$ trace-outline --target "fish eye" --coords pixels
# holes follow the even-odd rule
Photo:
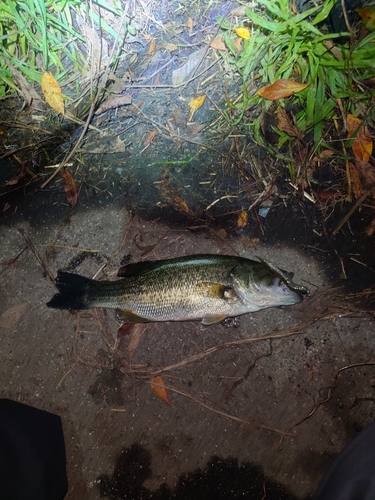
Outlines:
[[[290,290],[287,284],[279,278],[277,278],[276,283],[278,287],[282,288],[282,291],[285,293],[289,293],[290,291]]]

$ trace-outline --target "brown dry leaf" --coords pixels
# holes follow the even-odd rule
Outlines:
[[[288,97],[305,89],[309,84],[304,84],[296,82],[292,80],[284,79],[278,79],[274,84],[263,87],[258,90],[257,94],[262,97],[269,100],[273,101]]]
[[[335,152],[332,150],[324,150],[320,152],[319,155],[314,157],[312,161],[314,162],[318,162],[323,161],[328,158],[332,156]]]
[[[239,27],[241,28],[236,28],[235,31],[238,36],[243,39],[250,40],[250,33],[248,29],[247,28],[243,28]]]
[[[367,162],[363,161],[358,161],[354,164],[359,173],[361,178],[363,188],[366,190],[370,189],[371,190],[375,190],[375,166],[374,166]]]
[[[191,74],[201,62],[204,57],[205,57],[206,53],[206,47],[202,47],[190,55],[185,63],[180,67],[172,71],[172,85],[180,85],[184,82],[186,82]]]
[[[153,53],[155,49],[156,45],[156,39],[152,37],[150,43],[149,47],[146,53],[146,55],[149,55]]]
[[[356,134],[356,136],[352,144],[353,153],[357,161],[361,161],[368,162],[372,154],[373,144],[367,127],[364,127],[361,120],[357,118],[350,114],[348,114],[346,118],[348,126],[348,138],[349,138]]]
[[[4,212],[8,210],[11,206],[8,202],[5,202],[4,206],[3,207],[2,212]]]
[[[118,136],[104,135],[95,140],[95,142],[86,143],[84,147],[78,151],[82,152],[86,152],[92,154],[105,154],[122,153],[126,151],[126,146],[124,142]]]
[[[122,323],[119,328],[117,334],[117,339],[118,339],[130,334],[131,330],[133,329],[135,324],[131,323]],[[121,313],[120,316],[121,318]]]
[[[248,212],[246,211],[241,211],[238,217],[237,223],[237,227],[239,228],[243,228],[247,225],[248,221]]]
[[[0,328],[9,328],[15,326],[24,314],[29,306],[26,302],[22,304],[14,305],[1,314],[0,319]]]
[[[193,20],[190,16],[188,19],[188,23],[187,23],[189,30],[190,33],[192,33],[194,24]]]
[[[242,47],[242,39],[238,37],[235,41],[234,44],[237,50],[240,51]]]
[[[214,49],[218,50],[227,51],[228,50],[224,42],[223,41],[223,37],[221,36],[214,38],[210,44],[210,46]]]
[[[103,102],[95,112],[95,115],[99,115],[109,110],[113,109],[117,109],[118,107],[132,103],[132,98],[130,94],[125,94],[121,95],[111,94],[107,100]]]
[[[276,112],[277,122],[277,128],[281,131],[287,133],[289,136],[299,138],[297,139],[302,139],[302,134],[298,127],[293,124],[290,119],[285,109],[279,106]]]
[[[59,85],[53,76],[50,72],[45,72],[42,76],[41,85],[46,101],[53,109],[62,114],[64,114],[64,100],[62,96],[62,92]]]
[[[44,102],[36,91],[32,86],[26,79],[20,71],[13,66],[9,60],[7,60],[7,65],[12,74],[13,79],[17,85],[22,95],[25,100],[27,105],[33,107],[31,108],[42,110],[45,106]]]
[[[63,177],[65,180],[65,184],[64,189],[66,196],[67,200],[72,207],[73,209],[76,204],[78,200],[78,194],[75,182],[72,176],[68,170],[64,169],[61,173]]]
[[[361,177],[359,171],[354,165],[354,164],[350,162],[348,163],[349,169],[350,181],[351,193],[349,193],[349,195],[352,193],[355,199],[359,199],[362,194],[363,190],[361,179]]]
[[[190,209],[186,203],[179,195],[175,194],[174,199],[174,200],[176,203],[179,210],[185,213],[189,216],[194,218],[194,214]]]
[[[189,102],[189,106],[190,110],[188,116],[187,121],[190,121],[197,110],[204,104],[206,97],[207,96],[199,96],[193,99]]]
[[[141,338],[147,327],[139,323],[131,325],[134,327],[130,330],[129,341],[127,348],[129,359],[130,363],[131,361],[135,351],[139,345]]]
[[[169,398],[168,393],[163,380],[161,376],[154,376],[156,377],[151,377],[150,380],[152,390],[156,393],[156,395],[169,405],[171,405]]]
[[[150,145],[154,140],[157,134],[157,130],[152,130],[154,131],[149,132],[146,136],[144,140],[143,145],[146,146]]]

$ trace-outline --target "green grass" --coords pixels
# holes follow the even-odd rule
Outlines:
[[[0,3],[0,98],[17,90],[17,83],[11,70],[11,65],[19,70],[30,84],[34,82],[40,83],[42,74],[47,70],[52,72],[57,80],[61,83],[75,72],[84,73],[87,68],[87,58],[80,53],[79,44],[87,43],[83,35],[74,26],[73,20],[75,16],[80,16],[80,23],[93,24],[115,39],[117,34],[101,15],[105,10],[113,16],[120,18],[122,13],[119,1],[96,0],[92,3],[96,8],[92,8],[91,2],[84,2],[76,0],[3,0]],[[134,33],[134,26],[127,26],[127,33]]]
[[[335,0],[326,0],[321,7],[317,7],[296,15],[291,11],[289,0],[258,0],[261,7],[258,12],[247,8],[243,22],[252,29],[251,40],[243,40],[242,50],[238,51],[234,44],[235,36],[232,26],[225,20],[219,19],[228,51],[222,55],[233,71],[242,77],[242,96],[235,104],[231,102],[226,117],[231,125],[243,125],[248,127],[256,141],[268,147],[260,131],[260,113],[270,108],[274,104],[255,94],[249,95],[252,88],[274,83],[278,79],[290,79],[310,84],[307,88],[290,98],[281,100],[277,104],[294,111],[294,119],[303,136],[312,133],[314,144],[317,149],[320,142],[324,140],[324,132],[332,119],[341,119],[337,100],[342,99],[344,113],[351,113],[364,119],[368,111],[374,103],[374,92],[365,85],[365,79],[375,76],[375,32],[368,34],[360,43],[350,39],[350,33],[334,34],[324,33],[321,27],[335,3]],[[278,148],[287,143],[295,143],[296,139],[276,129],[274,130],[279,136]],[[245,123],[244,116],[248,109],[256,104],[257,114],[249,123],[247,114]],[[329,50],[328,45],[331,41],[335,45],[336,52]]]

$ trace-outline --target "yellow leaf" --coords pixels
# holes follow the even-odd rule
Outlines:
[[[246,28],[236,28],[235,31],[237,35],[241,38],[248,40],[250,39],[250,33],[248,29]]]
[[[248,212],[246,211],[241,211],[238,218],[237,223],[237,227],[239,228],[243,228],[247,225],[248,221]]]
[[[292,80],[281,79],[274,82],[274,84],[263,87],[257,92],[258,95],[266,99],[273,101],[288,97],[296,93],[301,91],[306,88],[310,84],[304,84],[296,82]]]
[[[162,399],[165,402],[170,405],[171,404],[169,398],[168,393],[163,380],[161,376],[156,376],[150,378],[151,387],[158,397]]]
[[[368,162],[372,154],[373,144],[368,128],[363,126],[362,121],[349,113],[346,118],[348,126],[348,138],[349,138],[356,134],[356,136],[352,144],[352,149],[355,157],[357,161],[361,161]]]
[[[198,96],[190,101],[189,104],[190,111],[188,116],[188,120],[189,122],[192,118],[195,112],[204,104],[206,97],[204,96]]]
[[[61,89],[59,85],[53,76],[50,72],[45,72],[42,76],[41,85],[46,101],[53,109],[62,114],[64,114],[64,101],[62,95]]]

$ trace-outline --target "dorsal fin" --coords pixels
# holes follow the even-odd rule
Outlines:
[[[160,267],[160,261],[156,261],[150,260],[151,261],[146,261],[135,263],[131,263],[124,266],[119,269],[117,276],[120,277],[135,277],[140,275],[146,273],[150,272]]]

